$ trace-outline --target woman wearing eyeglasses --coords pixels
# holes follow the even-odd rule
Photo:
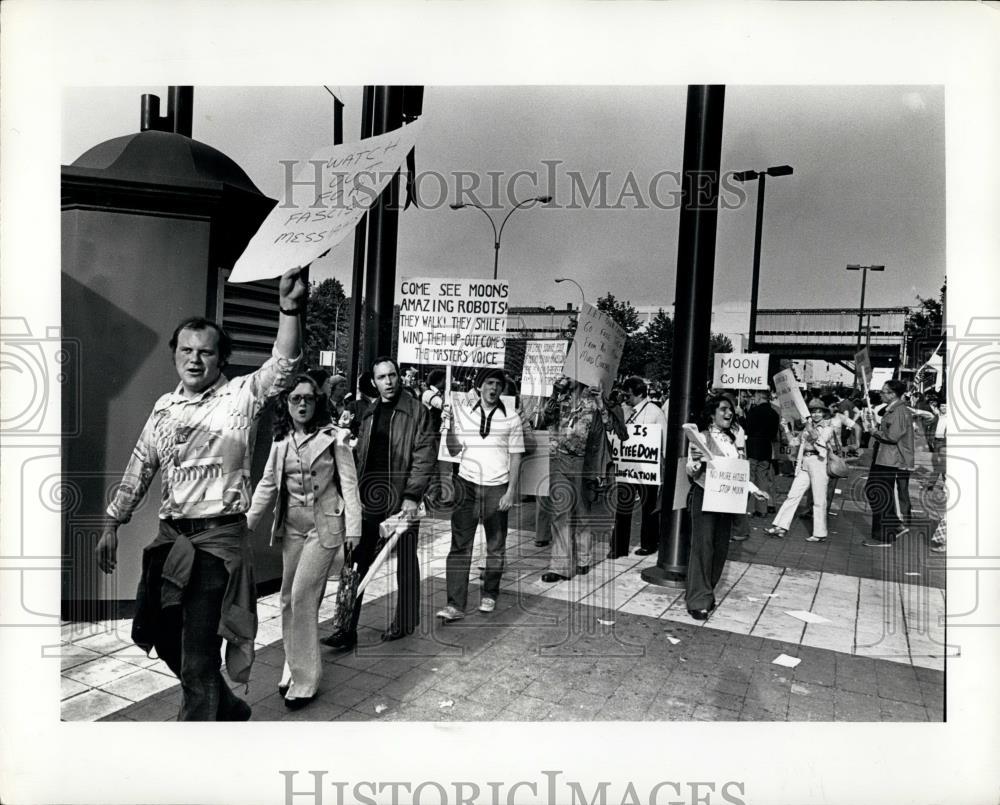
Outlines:
[[[267,508],[274,503],[271,545],[280,539],[282,547],[283,570],[280,597],[285,664],[279,687],[288,708],[298,709],[314,699],[322,673],[318,635],[318,611],[328,576],[340,547],[357,543],[361,534],[361,511],[356,470],[347,429],[330,425],[327,404],[314,380],[307,375],[297,375],[289,391],[280,395],[274,422],[274,439],[262,478],[255,491],[248,516],[248,525],[253,530]]]

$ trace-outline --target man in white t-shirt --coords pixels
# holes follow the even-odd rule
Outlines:
[[[478,524],[482,521],[485,531],[487,555],[479,611],[489,613],[495,609],[504,565],[509,511],[516,501],[521,458],[524,452],[524,440],[521,419],[515,410],[508,411],[500,399],[506,381],[501,369],[488,369],[480,372],[475,382],[480,398],[470,412],[474,427],[463,421],[457,426],[449,405],[443,410],[443,419],[447,427],[447,448],[452,455],[461,454],[455,489],[455,505],[451,517],[452,543],[446,562],[447,605],[436,616],[448,623],[464,618],[473,545]]]

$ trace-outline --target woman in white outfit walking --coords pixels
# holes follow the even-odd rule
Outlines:
[[[823,420],[829,408],[819,399],[812,399],[808,405],[810,416],[801,435],[794,479],[785,501],[779,510],[771,527],[764,531],[771,536],[783,537],[790,526],[793,517],[806,491],[811,487],[813,498],[813,520],[812,535],[805,539],[810,542],[824,542],[827,538],[827,488],[828,484],[827,461],[829,446],[834,441],[834,432],[829,420]]]

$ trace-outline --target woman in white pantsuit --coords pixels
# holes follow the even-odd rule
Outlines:
[[[328,576],[341,546],[359,541],[361,533],[361,510],[356,469],[347,429],[331,426],[325,400],[312,377],[297,375],[290,390],[280,395],[274,425],[274,439],[262,479],[255,490],[247,525],[253,530],[272,501],[274,514],[271,544],[281,540],[283,569],[280,597],[285,664],[279,688],[289,709],[298,709],[314,699],[322,672],[318,634],[318,611]]]
[[[787,531],[800,502],[806,491],[811,487],[813,498],[813,518],[812,535],[805,539],[810,542],[821,542],[827,540],[827,488],[828,484],[827,455],[835,434],[829,422],[823,419],[829,409],[820,399],[812,399],[808,405],[810,416],[802,433],[794,478],[786,499],[779,510],[771,527],[764,531],[771,536],[782,537]]]

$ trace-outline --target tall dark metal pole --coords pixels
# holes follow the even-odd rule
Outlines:
[[[708,377],[708,363],[718,207],[725,87],[720,85],[688,87],[683,163],[683,202],[681,210],[677,253],[674,338],[665,468],[661,496],[661,532],[657,565],[642,572],[642,578],[649,583],[680,587],[686,575],[690,535],[690,525],[686,509],[672,510],[678,459],[684,455],[683,424],[695,418],[704,401]]]
[[[355,227],[351,306],[352,310],[350,348],[348,352],[348,380],[352,389],[356,388],[357,380],[365,365],[365,361],[374,356],[366,356],[357,347],[361,342],[362,325],[365,319],[364,301],[366,292],[364,281],[367,245],[367,236],[368,218],[366,213]],[[372,136],[375,87],[365,86],[363,92],[361,127],[360,135],[362,139]]]
[[[368,247],[365,290],[369,314],[366,318],[364,339],[366,362],[380,355],[391,353],[399,208],[399,172],[397,171],[368,213]],[[377,136],[400,127],[403,122],[403,88],[395,86],[380,86],[375,89],[373,135]]]
[[[764,205],[766,178],[767,174],[762,172],[758,178],[758,194],[756,216],[756,223],[750,309],[748,348],[749,353],[755,351],[756,345],[756,328],[758,301],[758,296]]]

